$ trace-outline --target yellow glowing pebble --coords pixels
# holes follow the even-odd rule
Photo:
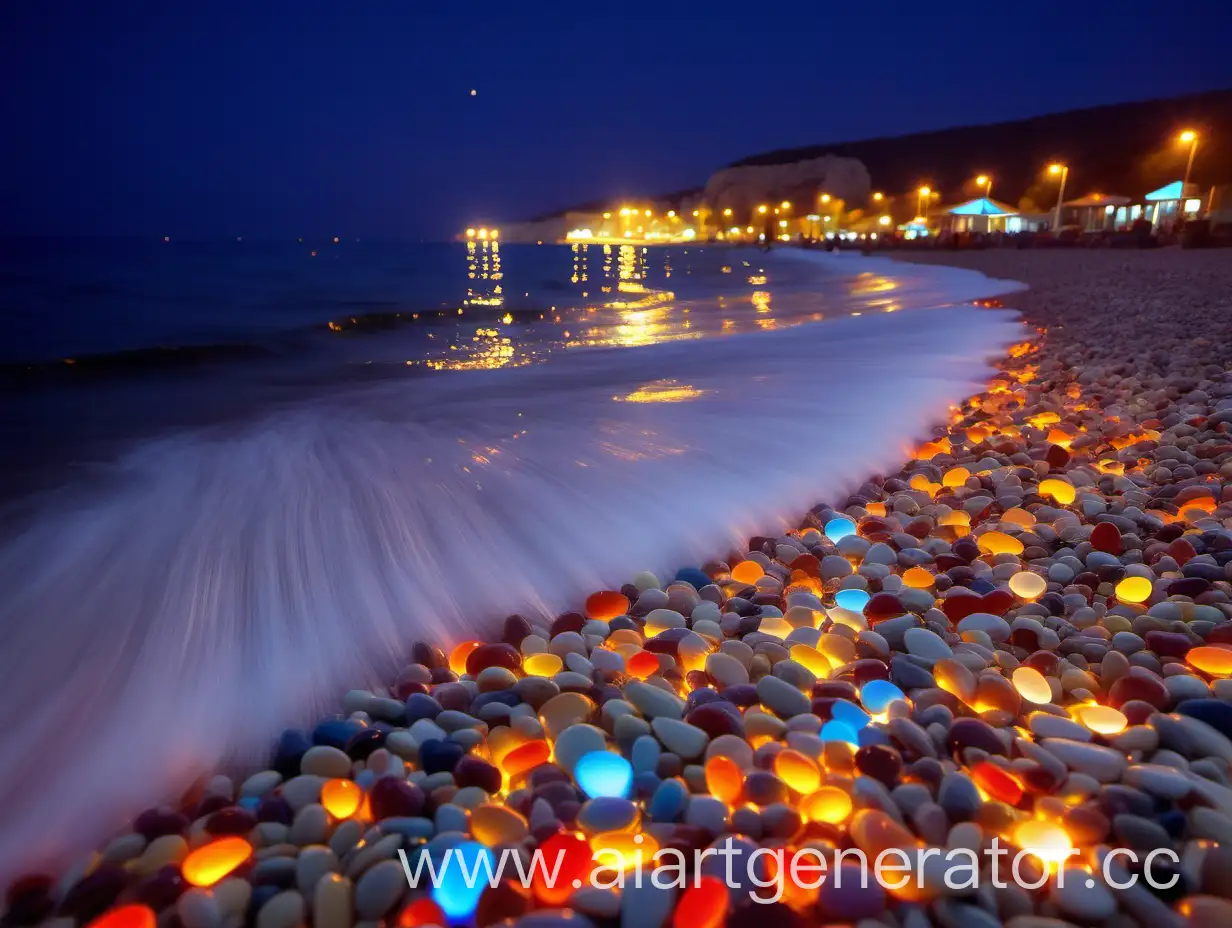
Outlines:
[[[1020,823],[1014,828],[1013,839],[1019,848],[1035,856],[1051,868],[1064,863],[1069,857],[1073,850],[1072,842],[1063,828],[1055,823],[1041,820],[1028,820]]]
[[[1053,428],[1048,432],[1047,441],[1068,449],[1072,443],[1075,436],[1070,432],[1062,428]]]
[[[1074,711],[1079,722],[1097,734],[1108,736],[1119,734],[1127,728],[1128,724],[1126,716],[1117,709],[1108,706],[1096,705],[1082,706]]]
[[[636,647],[640,647],[643,641],[641,635],[636,631],[632,629],[618,629],[610,634],[607,638],[605,644],[613,650],[622,645],[630,645]]]
[[[596,866],[605,869],[622,872],[640,868],[650,869],[653,865],[653,856],[659,849],[659,843],[649,834],[636,834],[625,832],[604,832],[592,836],[589,841]]]
[[[1047,581],[1043,576],[1029,571],[1022,571],[1010,577],[1008,584],[1011,591],[1017,596],[1025,600],[1032,601],[1043,595],[1047,590]]]
[[[181,870],[186,881],[192,885],[200,887],[209,887],[223,879],[249,859],[253,850],[249,842],[239,836],[229,836],[218,839],[191,852],[182,863]]]
[[[998,531],[989,531],[977,537],[977,545],[982,552],[989,554],[1004,554],[1021,555],[1025,549],[1024,544],[1012,536]]]
[[[1120,601],[1128,603],[1142,603],[1150,597],[1153,588],[1151,581],[1143,577],[1131,576],[1121,580],[1115,587],[1115,595]]]
[[[905,571],[902,576],[904,584],[908,587],[916,589],[929,589],[935,584],[935,577],[931,572],[924,568],[919,566],[914,566]]]
[[[828,677],[832,666],[826,656],[814,648],[804,644],[795,644],[789,651],[790,659],[803,666],[817,677],[822,678]]]
[[[887,513],[887,511],[884,503],[878,502],[868,502],[865,507],[866,513],[871,516],[880,517],[884,517]]]
[[[483,642],[475,640],[464,642],[453,649],[449,656],[449,663],[451,671],[460,676],[466,673],[467,660],[471,652],[481,646]]]
[[[1124,463],[1111,459],[1098,461],[1097,467],[1101,473],[1112,475],[1120,475],[1124,474],[1125,468]]]
[[[966,467],[957,466],[947,470],[943,476],[942,481],[943,486],[948,487],[957,487],[964,486],[971,473]]]
[[[1001,520],[1013,524],[1018,525],[1024,528],[1030,528],[1034,526],[1037,521],[1033,514],[1019,507],[1013,507],[1001,515]]]
[[[1021,666],[1012,673],[1012,681],[1015,688],[1022,697],[1030,702],[1038,704],[1049,704],[1052,699],[1052,691],[1047,679],[1037,670],[1028,666]]]
[[[794,630],[794,626],[783,617],[772,616],[762,618],[758,628],[759,632],[781,638],[785,638],[791,634]]]
[[[935,495],[941,488],[941,484],[934,483],[928,479],[926,475],[922,474],[914,474],[909,483],[910,487],[915,490],[926,492],[930,497]]]
[[[1028,417],[1028,422],[1036,428],[1041,429],[1047,426],[1060,422],[1060,418],[1059,414],[1050,411],[1044,412]]]
[[[523,670],[528,676],[551,677],[560,672],[563,666],[563,661],[558,655],[545,652],[526,657],[523,662]]]
[[[359,807],[363,797],[362,790],[353,780],[337,778],[328,781],[322,786],[320,800],[326,811],[336,818],[345,819],[353,815]]]
[[[729,805],[733,805],[739,800],[743,787],[743,773],[735,761],[723,755],[716,754],[707,761],[704,768],[707,789],[712,796]]]
[[[954,510],[941,517],[939,524],[948,526],[969,527],[971,520],[970,514],[963,510]]]
[[[832,786],[824,786],[805,798],[800,807],[802,817],[809,822],[823,822],[833,824],[842,824],[850,815],[853,808],[851,797],[842,789]]]
[[[1232,649],[1214,646],[1201,646],[1190,649],[1186,656],[1188,663],[1195,668],[1209,675],[1223,677],[1232,676]]]
[[[753,584],[764,575],[764,571],[761,565],[757,562],[753,560],[745,560],[735,565],[731,571],[731,576],[733,580],[746,584]]]
[[[525,838],[528,832],[527,821],[517,812],[502,804],[492,803],[483,803],[472,810],[470,817],[470,830],[475,839],[490,847],[515,843]]]
[[[774,767],[776,775],[793,790],[803,794],[813,793],[821,785],[821,774],[815,763],[803,753],[790,749],[785,749],[774,756]]]
[[[1047,478],[1039,484],[1038,490],[1041,495],[1051,498],[1061,505],[1070,505],[1076,498],[1076,491],[1072,484],[1059,478]]]

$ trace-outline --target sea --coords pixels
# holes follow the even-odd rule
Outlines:
[[[337,710],[345,690],[390,682],[418,638],[443,646],[492,633],[510,612],[542,620],[647,569],[668,581],[679,568],[729,556],[752,535],[785,532],[815,503],[838,503],[871,474],[898,467],[917,440],[986,379],[992,359],[1025,335],[1017,314],[987,301],[1011,302],[1018,285],[958,269],[905,264],[857,253],[618,244],[524,245],[477,238],[462,243],[404,244],[357,241],[0,240],[0,697],[0,793],[10,798],[0,845],[0,879],[43,865],[60,866],[209,771],[259,769],[279,731]]]

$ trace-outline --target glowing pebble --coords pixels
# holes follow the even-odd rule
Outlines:
[[[997,531],[990,531],[979,536],[976,540],[980,550],[988,554],[1007,554],[1018,555],[1022,554],[1025,548],[1021,541],[1007,534]]]
[[[591,798],[608,797],[627,798],[632,784],[633,771],[629,762],[621,755],[606,751],[595,751],[584,755],[577,761],[573,773],[578,786]]]
[[[1232,676],[1232,649],[1213,646],[1202,646],[1189,649],[1186,659],[1190,665],[1208,675],[1221,677]]]
[[[860,691],[860,698],[866,710],[874,715],[879,715],[887,710],[892,703],[906,698],[904,693],[897,685],[885,680],[871,680],[863,685]]]
[[[585,610],[588,618],[604,621],[608,621],[627,612],[629,605],[629,599],[617,591],[606,590],[590,594],[585,603]]]
[[[1061,505],[1070,505],[1076,498],[1076,491],[1072,484],[1058,478],[1047,478],[1040,483],[1038,489],[1040,494],[1051,498]]]
[[[181,870],[186,881],[192,885],[200,887],[209,887],[220,881],[249,859],[253,849],[247,840],[237,836],[228,836],[216,840],[193,851],[186,857],[181,865]]]
[[[1018,824],[1013,833],[1014,842],[1023,850],[1033,854],[1048,866],[1053,867],[1066,861],[1073,850],[1072,842],[1062,827],[1052,822],[1037,820],[1027,820]]]
[[[789,655],[792,660],[803,666],[817,677],[826,678],[830,674],[831,664],[826,656],[814,648],[804,644],[795,644],[790,650]]]
[[[648,677],[660,671],[660,662],[656,654],[643,650],[639,650],[626,660],[626,669],[629,674],[640,680],[644,680]]]
[[[887,514],[885,504],[880,502],[868,502],[865,507],[866,513],[871,516],[878,517],[883,517]]]
[[[1020,571],[1009,578],[1009,588],[1016,595],[1024,600],[1033,601],[1043,595],[1047,590],[1047,581],[1043,576],[1029,571]]]
[[[833,824],[842,824],[850,815],[854,806],[851,797],[842,789],[832,786],[823,786],[805,799],[800,806],[801,815],[809,822],[823,822]]]
[[[594,856],[596,866],[603,869],[619,872],[625,872],[639,868],[650,869],[653,862],[653,856],[659,849],[659,843],[649,834],[634,834],[626,832],[607,832],[594,835],[589,842]],[[486,887],[486,883],[481,882],[481,886]]]
[[[562,670],[563,664],[561,657],[552,653],[544,652],[527,656],[523,662],[523,670],[528,676],[551,677]]]
[[[1012,673],[1012,681],[1015,688],[1022,697],[1030,702],[1037,704],[1049,704],[1052,699],[1052,691],[1047,679],[1035,668],[1028,666],[1021,666]]]
[[[339,819],[346,819],[353,815],[359,807],[363,797],[362,789],[353,781],[348,779],[336,778],[328,781],[322,786],[320,798],[321,803],[329,814]]]
[[[765,575],[763,568],[756,560],[744,560],[735,565],[730,572],[733,580],[746,584],[754,584]]]
[[[743,775],[738,765],[728,757],[721,755],[714,755],[706,763],[704,768],[707,788],[711,795],[728,805],[735,805],[740,798],[743,786]]]
[[[459,676],[465,675],[467,662],[471,653],[484,643],[480,641],[468,641],[460,644],[452,650],[449,656],[450,670]]]
[[[836,542],[841,539],[856,533],[856,525],[851,519],[843,517],[838,517],[827,522],[824,528],[824,532],[829,539]]]
[[[1075,711],[1079,722],[1097,734],[1108,736],[1119,734],[1127,728],[1128,724],[1126,716],[1117,709],[1107,706],[1093,705],[1079,708]]]
[[[971,778],[983,792],[994,799],[1012,806],[1017,805],[1024,795],[1024,791],[1020,783],[1006,770],[988,761],[980,761],[971,770]]]
[[[798,793],[807,794],[816,791],[821,783],[821,774],[814,762],[805,755],[792,749],[785,749],[774,755],[774,769],[777,776],[790,788]]]
[[[963,510],[954,510],[940,517],[939,524],[948,526],[959,527],[969,527],[971,520],[970,514]]]
[[[1035,525],[1036,521],[1035,516],[1020,507],[1013,507],[1002,514],[1001,519],[1003,521],[1018,525],[1024,528],[1029,528]]]
[[[547,743],[541,740],[534,740],[526,743],[508,752],[500,762],[501,770],[511,779],[526,773],[547,762],[550,756],[550,749]]]
[[[1142,603],[1150,597],[1153,589],[1151,581],[1146,578],[1137,576],[1129,576],[1121,580],[1115,587],[1115,595],[1120,601],[1128,603]]]
[[[574,891],[575,882],[581,884],[587,882],[594,863],[589,846],[585,840],[574,833],[563,832],[551,836],[541,844],[542,857],[545,862],[550,862],[547,867],[532,867],[531,891],[540,902],[548,906],[561,906]],[[480,879],[479,885],[486,889],[486,882]],[[556,874],[551,872],[553,867],[558,867]]]
[[[451,868],[442,868],[436,881],[430,891],[431,898],[451,921],[460,922],[468,920],[474,912],[481,894],[488,886],[486,879],[469,880],[466,874],[485,873],[483,859],[487,861],[487,872],[495,872],[495,861],[491,849],[475,841],[465,841],[454,846],[455,866]]]
[[[966,467],[956,466],[946,471],[942,479],[942,485],[946,487],[957,487],[964,486],[971,473]]]
[[[444,925],[447,921],[446,916],[430,898],[422,897],[412,901],[401,910],[396,921],[396,928],[421,928],[421,926]]]
[[[832,742],[846,742],[853,745],[858,745],[858,737],[855,729],[843,721],[831,720],[823,725],[819,735],[823,741]]]
[[[907,587],[915,589],[929,589],[935,584],[935,576],[929,571],[922,567],[916,566],[908,569],[902,576],[903,582]]]
[[[783,617],[773,616],[768,616],[762,618],[758,628],[758,632],[784,639],[794,631],[794,626]]]
[[[680,897],[672,916],[672,928],[720,928],[724,923],[730,903],[730,893],[724,881],[714,875],[705,875],[696,880]]]
[[[867,726],[871,720],[870,715],[854,703],[841,698],[835,701],[831,707],[831,719],[845,725],[855,732]]]
[[[156,922],[156,916],[152,909],[144,905],[138,904],[128,904],[111,909],[88,923],[86,928],[155,928]]]
[[[870,594],[866,591],[861,589],[843,589],[835,592],[835,604],[841,608],[857,613],[862,611],[871,598]]]

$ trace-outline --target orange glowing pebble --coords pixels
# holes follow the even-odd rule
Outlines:
[[[467,659],[472,652],[484,643],[480,641],[475,640],[464,642],[453,649],[449,656],[449,663],[451,671],[459,676],[465,675],[466,671]]]
[[[558,655],[547,652],[543,652],[526,656],[523,661],[523,670],[528,676],[551,677],[563,669],[563,661]]]
[[[1070,505],[1076,500],[1076,491],[1072,484],[1059,478],[1047,478],[1039,484],[1038,490],[1041,495],[1051,498],[1061,505]]]
[[[626,614],[630,604],[628,598],[618,591],[605,590],[590,594],[585,603],[585,612],[589,618],[604,621],[609,621],[613,618]]]
[[[152,909],[142,904],[128,904],[111,909],[88,923],[86,928],[156,928],[156,916]]]
[[[1009,771],[983,759],[971,769],[971,778],[980,789],[993,798],[1010,806],[1015,806],[1022,801],[1023,792],[1022,785]]]
[[[798,793],[809,794],[817,790],[821,782],[821,775],[815,763],[805,755],[792,749],[784,749],[774,756],[774,767],[776,775],[793,790]]]
[[[1025,549],[1021,541],[1007,534],[997,531],[990,531],[981,535],[976,539],[978,548],[985,553],[994,555],[1001,554],[1021,555]]]
[[[886,515],[887,511],[884,503],[878,502],[870,502],[865,505],[865,510],[868,515],[878,517],[883,517]]]
[[[935,578],[933,574],[925,568],[918,566],[914,566],[905,571],[902,576],[903,581],[906,586],[915,589],[929,589],[935,584]]]
[[[848,793],[838,787],[824,786],[805,798],[800,807],[801,814],[806,821],[840,824],[850,816],[854,804]]]
[[[229,836],[218,839],[191,852],[181,864],[181,871],[186,881],[192,885],[200,887],[210,887],[229,875],[250,858],[253,850],[249,842],[239,836]]]
[[[971,520],[970,514],[963,510],[954,510],[941,517],[938,524],[959,527],[969,527]]]
[[[675,908],[672,919],[672,928],[720,928],[724,923],[730,903],[729,891],[723,880],[711,875],[701,877],[682,894]]]
[[[764,576],[764,571],[760,564],[753,560],[744,560],[735,565],[731,571],[731,575],[732,579],[738,582],[746,584],[754,584]]]
[[[640,634],[636,631],[632,629],[618,629],[610,634],[605,642],[606,646],[614,650],[621,646],[628,645],[639,648],[643,640]]]
[[[1127,718],[1123,713],[1113,707],[1098,705],[1082,706],[1074,710],[1079,722],[1095,733],[1105,736],[1111,736],[1123,732],[1128,726]]]
[[[645,869],[653,862],[654,855],[659,849],[659,844],[653,836],[647,833],[605,832],[594,835],[590,840],[590,847],[595,859],[595,865],[603,869],[621,872],[626,872],[640,868]]]
[[[791,647],[789,655],[792,660],[801,665],[816,676],[823,679],[828,677],[831,670],[831,663],[825,655],[811,646],[803,644],[796,644]]]
[[[1068,449],[1074,440],[1074,435],[1062,428],[1054,428],[1049,431],[1046,441]]]
[[[511,780],[528,772],[539,766],[548,762],[550,755],[550,749],[546,741],[534,740],[519,746],[508,752],[500,762],[501,769]]]
[[[1016,669],[1012,675],[1012,682],[1019,695],[1030,702],[1041,705],[1050,703],[1052,699],[1052,691],[1047,679],[1039,671],[1032,667],[1023,665]]]
[[[936,441],[926,443],[920,446],[915,455],[917,460],[929,460],[938,455],[947,454],[951,452],[952,448],[948,439],[943,438]]]
[[[320,799],[321,803],[329,814],[338,819],[346,819],[352,816],[360,806],[363,798],[363,792],[355,782],[349,779],[337,778],[328,781],[322,786]]]
[[[728,805],[735,805],[741,797],[743,786],[743,774],[738,765],[728,757],[721,755],[714,755],[706,763],[704,768],[708,793]]]
[[[1001,521],[1008,522],[1026,528],[1031,528],[1037,521],[1033,514],[1019,507],[1013,507],[1001,515]]]
[[[507,754],[526,742],[528,738],[520,732],[502,724],[490,730],[487,741],[488,752],[492,761],[499,766]]]
[[[432,925],[442,926],[448,924],[447,917],[436,903],[428,897],[422,897],[413,901],[404,907],[399,914],[396,923],[397,928],[419,928]]]
[[[555,907],[562,906],[575,890],[574,883],[587,883],[594,864],[590,848],[584,839],[573,833],[562,832],[551,836],[541,844],[542,858],[549,866],[532,868],[531,891],[544,906]],[[555,874],[551,872],[553,867],[557,867]]]
[[[626,660],[626,670],[628,674],[640,680],[644,680],[648,677],[659,672],[660,668],[659,658],[656,654],[644,650],[640,650]]]
[[[1222,677],[1232,676],[1232,649],[1214,646],[1202,646],[1189,649],[1186,659],[1190,665],[1208,675]]]
[[[1149,598],[1153,590],[1151,581],[1143,577],[1131,576],[1121,580],[1115,587],[1115,595],[1120,601],[1133,604],[1142,603]]]
[[[910,487],[915,490],[926,492],[930,497],[935,496],[942,486],[929,480],[924,474],[914,474],[909,483]]]
[[[971,473],[966,467],[956,466],[946,471],[942,478],[942,485],[945,487],[959,487],[964,486]]]
[[[1060,422],[1060,418],[1059,414],[1050,411],[1044,412],[1028,417],[1028,422],[1037,429],[1041,429],[1047,426]]]
[[[1025,820],[1016,826],[1013,833],[1013,838],[1018,847],[1036,856],[1051,869],[1064,864],[1073,850],[1072,842],[1063,828],[1056,823],[1040,820]]]
[[[1101,473],[1112,475],[1122,475],[1125,471],[1125,467],[1123,463],[1112,459],[1098,461],[1097,467]]]
[[[1010,590],[1020,598],[1030,601],[1037,599],[1047,591],[1047,580],[1041,575],[1028,571],[1022,571],[1011,576],[1008,582]]]

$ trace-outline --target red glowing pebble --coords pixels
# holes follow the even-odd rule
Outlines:
[[[799,570],[811,577],[820,578],[821,574],[820,561],[815,555],[804,553],[796,557],[789,566],[790,570],[795,571]]]
[[[979,761],[972,770],[972,778],[977,785],[992,798],[1013,806],[1020,802],[1024,794],[1022,786],[1011,774],[1002,768],[988,761]]]
[[[413,901],[403,908],[396,921],[397,928],[420,928],[420,926],[436,925],[441,926],[448,924],[447,918],[441,909],[431,898],[422,897]]]
[[[635,653],[626,661],[626,669],[628,674],[640,680],[644,680],[660,670],[660,665],[657,654],[643,650]]]
[[[139,904],[126,904],[110,910],[88,923],[87,928],[156,928],[156,916],[152,909],[145,905]]]
[[[526,773],[543,764],[547,763],[550,756],[550,749],[546,741],[536,740],[518,746],[505,755],[500,765],[504,773],[511,779]]]
[[[892,593],[886,592],[878,592],[871,597],[864,607],[863,613],[871,621],[879,621],[903,615],[906,611],[898,597]]]
[[[626,614],[630,604],[628,598],[619,592],[607,590],[597,592],[588,597],[585,604],[585,610],[588,618],[604,621],[609,621],[613,618]]]
[[[574,882],[587,883],[594,863],[590,847],[586,840],[571,833],[558,833],[544,841],[540,847],[547,868],[535,867],[532,877],[532,893],[544,906],[557,907],[562,906],[575,890]],[[555,873],[555,879],[551,879],[552,870],[559,858],[560,864]]]
[[[705,774],[707,787],[712,796],[729,805],[734,805],[739,801],[743,786],[743,774],[738,765],[728,757],[716,754],[705,763]]]
[[[977,595],[958,594],[949,596],[942,600],[941,608],[943,612],[950,621],[956,623],[970,615],[983,611],[983,597]]]
[[[724,923],[730,903],[729,891],[723,881],[714,876],[707,875],[700,878],[694,886],[690,886],[681,897],[674,912],[672,924],[673,928],[717,928]]]

